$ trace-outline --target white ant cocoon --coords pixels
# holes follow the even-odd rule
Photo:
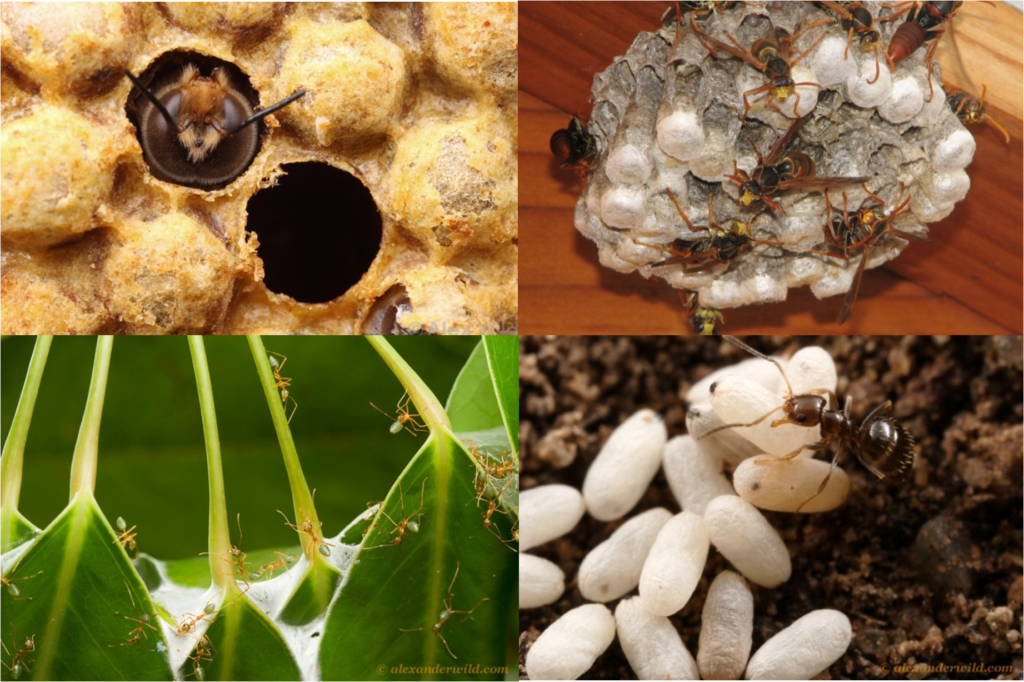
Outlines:
[[[700,404],[691,404],[687,411],[686,419],[687,431],[703,451],[710,454],[714,459],[735,466],[747,458],[763,454],[762,450],[754,444],[731,429],[725,429],[706,435],[710,432],[725,424],[715,412],[710,402]]]
[[[639,583],[639,592],[645,608],[653,615],[668,616],[680,611],[689,600],[698,583],[705,564],[710,545],[708,529],[703,518],[691,512],[684,511],[668,521],[659,533],[644,564]]]
[[[684,510],[703,516],[707,504],[714,498],[720,495],[735,494],[733,487],[724,475],[721,465],[708,451],[701,449],[690,435],[675,438],[668,442],[664,451],[664,469],[666,478],[676,499]]]
[[[824,490],[815,497],[820,486],[828,474],[831,464],[822,460],[798,458],[786,460],[768,457],[760,457],[743,461],[733,474],[733,484],[740,497],[759,508],[776,511],[810,513],[828,511],[841,506],[849,494],[849,480],[844,470],[838,467],[834,469]]]
[[[753,505],[732,494],[715,498],[708,504],[705,515],[710,540],[732,565],[749,580],[765,587],[773,588],[789,579],[792,569],[789,553],[780,535]]]
[[[815,391],[830,391],[835,393],[838,379],[834,361],[826,350],[820,347],[809,346],[802,349],[794,354],[785,368],[786,375],[789,379],[792,389],[793,395]],[[788,395],[789,389],[781,373],[776,370],[778,393]]]
[[[563,571],[554,563],[542,558],[520,552],[519,557],[519,609],[535,608],[549,604],[555,601],[564,593],[564,583],[565,577]]]
[[[615,620],[608,608],[601,604],[586,604],[569,611],[556,621],[536,639],[526,656],[525,666],[528,676],[533,680],[574,680],[592,667],[597,658],[609,647],[615,636]]]
[[[742,577],[731,571],[723,571],[713,581],[707,594],[701,620],[697,660],[702,680],[739,680],[746,666],[751,651],[754,611],[753,596],[749,587]]]
[[[812,611],[772,637],[751,657],[745,673],[745,680],[810,680],[845,654],[852,638],[852,629],[848,618],[839,611],[825,609]]]
[[[782,396],[765,388],[759,384],[743,378],[728,376],[717,382],[711,394],[711,401],[715,411],[726,424],[748,424],[775,410],[772,414],[754,426],[731,429],[770,454],[783,456],[793,452],[805,445],[816,442],[821,438],[819,426],[807,427],[787,423],[772,428],[772,421],[783,417],[782,407],[784,400]],[[812,456],[814,452],[805,450],[800,456]]]
[[[578,580],[579,589],[584,598],[597,602],[606,602],[620,597],[636,588],[646,559],[660,530],[672,517],[672,513],[663,508],[653,508],[627,521],[606,540],[588,553],[579,567]]]
[[[607,521],[619,519],[634,507],[649,487],[661,464],[663,449],[668,436],[665,426],[658,413],[644,408],[629,418],[614,431],[588,470],[583,486],[583,493],[589,513],[598,520]]]
[[[710,399],[710,386],[726,376],[739,376],[752,380],[770,390],[775,391],[778,385],[780,376],[779,369],[772,362],[759,358],[750,358],[735,365],[718,369],[694,384],[686,394],[686,401],[691,404],[707,403]],[[785,370],[787,366],[787,360],[783,358],[775,358]],[[817,234],[821,235],[819,226]]]
[[[522,492],[520,496],[521,505],[520,550],[525,551],[566,534],[575,527],[586,511],[586,505],[579,491],[567,485],[553,484],[533,488]]]
[[[688,680],[699,679],[697,664],[685,646],[678,632],[667,617],[650,615],[639,598],[634,597],[620,602],[615,611],[615,619],[619,641],[630,665],[640,680],[657,680],[661,679]]]

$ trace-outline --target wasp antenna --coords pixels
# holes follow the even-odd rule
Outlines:
[[[178,131],[178,125],[175,119],[169,112],[161,101],[135,76],[128,70],[124,68],[124,73],[132,82],[154,105],[171,127],[172,130]]]
[[[227,133],[229,135],[233,134],[268,115],[277,111],[298,99],[302,97],[306,92],[305,88],[301,88],[291,95],[277,103],[259,111],[253,114]]]

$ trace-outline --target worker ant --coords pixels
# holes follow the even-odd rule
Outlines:
[[[17,578],[0,578],[3,586],[7,588],[8,592],[14,600],[32,600],[32,597],[24,597],[20,596],[20,591],[17,585],[12,584],[15,582],[23,580],[28,580],[36,577],[45,571],[40,571],[35,574],[28,576]]]
[[[404,509],[404,495],[402,489],[401,481],[399,481],[400,503],[402,515],[402,520],[397,522],[389,516],[382,506],[377,513],[382,515],[395,526],[384,533],[389,535],[396,534],[393,539],[382,544],[363,548],[368,549],[381,548],[391,546],[398,546],[400,551],[400,561],[401,559],[401,544],[404,537],[407,533],[418,533],[422,516],[422,511],[424,500],[426,477],[421,484],[421,498],[419,507],[406,517]]]
[[[408,392],[404,393],[397,406],[398,418],[393,418],[386,412],[379,408],[371,402],[371,406],[392,420],[393,424],[389,428],[389,432],[394,435],[399,433],[403,428],[415,436],[419,433],[427,430],[426,426],[417,420],[418,414],[409,412],[408,407],[409,399]]]
[[[132,592],[125,579],[122,579],[128,592],[134,609],[136,613],[137,618],[133,618],[118,611],[114,611],[117,615],[121,615],[126,619],[138,623],[139,626],[130,631],[125,641],[117,645],[108,645],[108,647],[123,646],[137,644],[150,651],[155,651],[155,649],[150,649],[143,644],[142,639],[148,639],[145,630],[147,627],[157,633],[157,628],[151,624],[151,615],[148,613],[143,613],[139,611],[134,599]]]
[[[34,640],[36,635],[25,638],[24,646],[19,647],[14,633],[12,633],[12,645],[16,653],[12,653],[0,640],[0,645],[6,653],[12,657],[11,664],[3,663],[3,666],[11,671],[11,675],[15,680],[19,679],[23,671],[31,673],[31,670],[27,664],[31,661],[26,660],[27,655],[35,652],[36,648]],[[11,623],[12,628],[16,627]]]
[[[457,567],[451,583],[449,587],[447,596],[442,602],[444,608],[441,612],[437,622],[431,626],[427,627],[421,627],[409,629],[399,628],[400,631],[405,632],[428,630],[432,631],[440,637],[446,648],[453,659],[457,659],[447,642],[441,633],[441,629],[446,622],[450,619],[453,614],[466,614],[466,617],[457,620],[462,621],[472,618],[471,614],[484,602],[489,600],[489,598],[483,598],[471,610],[455,610],[452,605],[452,600],[454,596],[452,590],[459,571],[460,566],[457,561]]]
[[[331,554],[331,549],[334,545],[323,540],[321,528],[323,522],[318,520],[314,522],[309,514],[300,509],[299,511],[303,514],[304,520],[298,524],[292,524],[285,513],[280,510],[275,510],[285,518],[285,524],[297,532],[306,535],[311,538],[312,542],[307,546],[305,551],[309,554],[309,559],[313,560],[312,553],[316,549],[323,557],[329,557]],[[278,555],[279,563],[284,560],[285,555]],[[315,489],[312,494],[315,498]],[[282,564],[276,567],[282,567]]]
[[[913,464],[915,440],[896,420],[892,413],[892,402],[888,401],[872,410],[858,427],[850,417],[851,397],[847,396],[843,410],[839,412],[835,393],[827,389],[817,389],[794,395],[787,375],[777,360],[761,353],[735,337],[725,336],[726,340],[756,357],[772,362],[779,370],[786,384],[788,392],[782,405],[747,424],[726,424],[710,430],[698,437],[703,439],[721,430],[755,426],[782,409],[784,416],[771,422],[773,428],[785,424],[807,427],[820,427],[820,440],[804,445],[788,455],[761,460],[765,462],[791,460],[805,450],[823,450],[834,438],[840,445],[833,457],[829,471],[816,493],[798,507],[796,512],[824,491],[842,452],[844,447],[849,447],[868,471],[880,479],[903,474]],[[715,383],[709,389],[714,393]]]
[[[130,529],[127,528],[126,523],[122,517],[118,517],[116,521],[116,525],[119,532],[114,542],[121,545],[121,548],[135,551],[137,547],[135,538],[138,534],[133,532],[137,526],[133,525]]]
[[[290,393],[289,388],[293,379],[280,376],[281,372],[287,360],[286,356],[272,351],[268,351],[268,359],[271,366],[276,383],[276,387],[280,390],[280,396],[285,409],[289,398],[293,404],[293,409],[287,420],[288,425],[297,409],[297,402]],[[281,357],[279,362],[277,357]]]

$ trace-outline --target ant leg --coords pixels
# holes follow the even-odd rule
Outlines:
[[[829,471],[820,485],[816,493],[799,505],[795,511],[799,513],[802,508],[814,499],[822,494],[826,487],[831,477],[833,472],[836,468],[840,456],[841,450],[838,450],[832,460]]]

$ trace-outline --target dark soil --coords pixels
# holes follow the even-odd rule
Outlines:
[[[840,462],[850,476],[851,493],[844,507],[819,515],[763,512],[785,540],[794,562],[791,580],[772,590],[752,585],[755,597],[754,651],[770,637],[813,609],[839,609],[851,619],[854,637],[847,653],[818,678],[1022,679],[1022,342],[1020,337],[748,337],[744,340],[764,352],[789,352],[817,342],[833,354],[839,373],[838,396],[853,396],[853,419],[859,423],[874,406],[891,398],[897,418],[918,442],[914,467],[902,480],[875,480],[848,451]],[[670,438],[685,433],[685,393],[691,385],[714,369],[746,359],[741,350],[719,339],[656,337],[522,337],[520,365],[523,488],[558,482],[580,488],[589,465],[614,428],[641,407],[651,407],[665,418]],[[605,540],[623,521],[603,523],[586,515],[570,534],[530,551],[559,564],[566,574],[566,592],[556,603],[520,614],[520,676],[530,644],[561,614],[586,602],[576,587],[577,568],[589,550]],[[709,583],[729,563],[712,548],[700,585],[684,609],[672,618],[690,652],[696,657],[701,611]],[[617,640],[581,679],[636,679]],[[644,498],[626,518],[656,506],[680,510],[660,471]]]

